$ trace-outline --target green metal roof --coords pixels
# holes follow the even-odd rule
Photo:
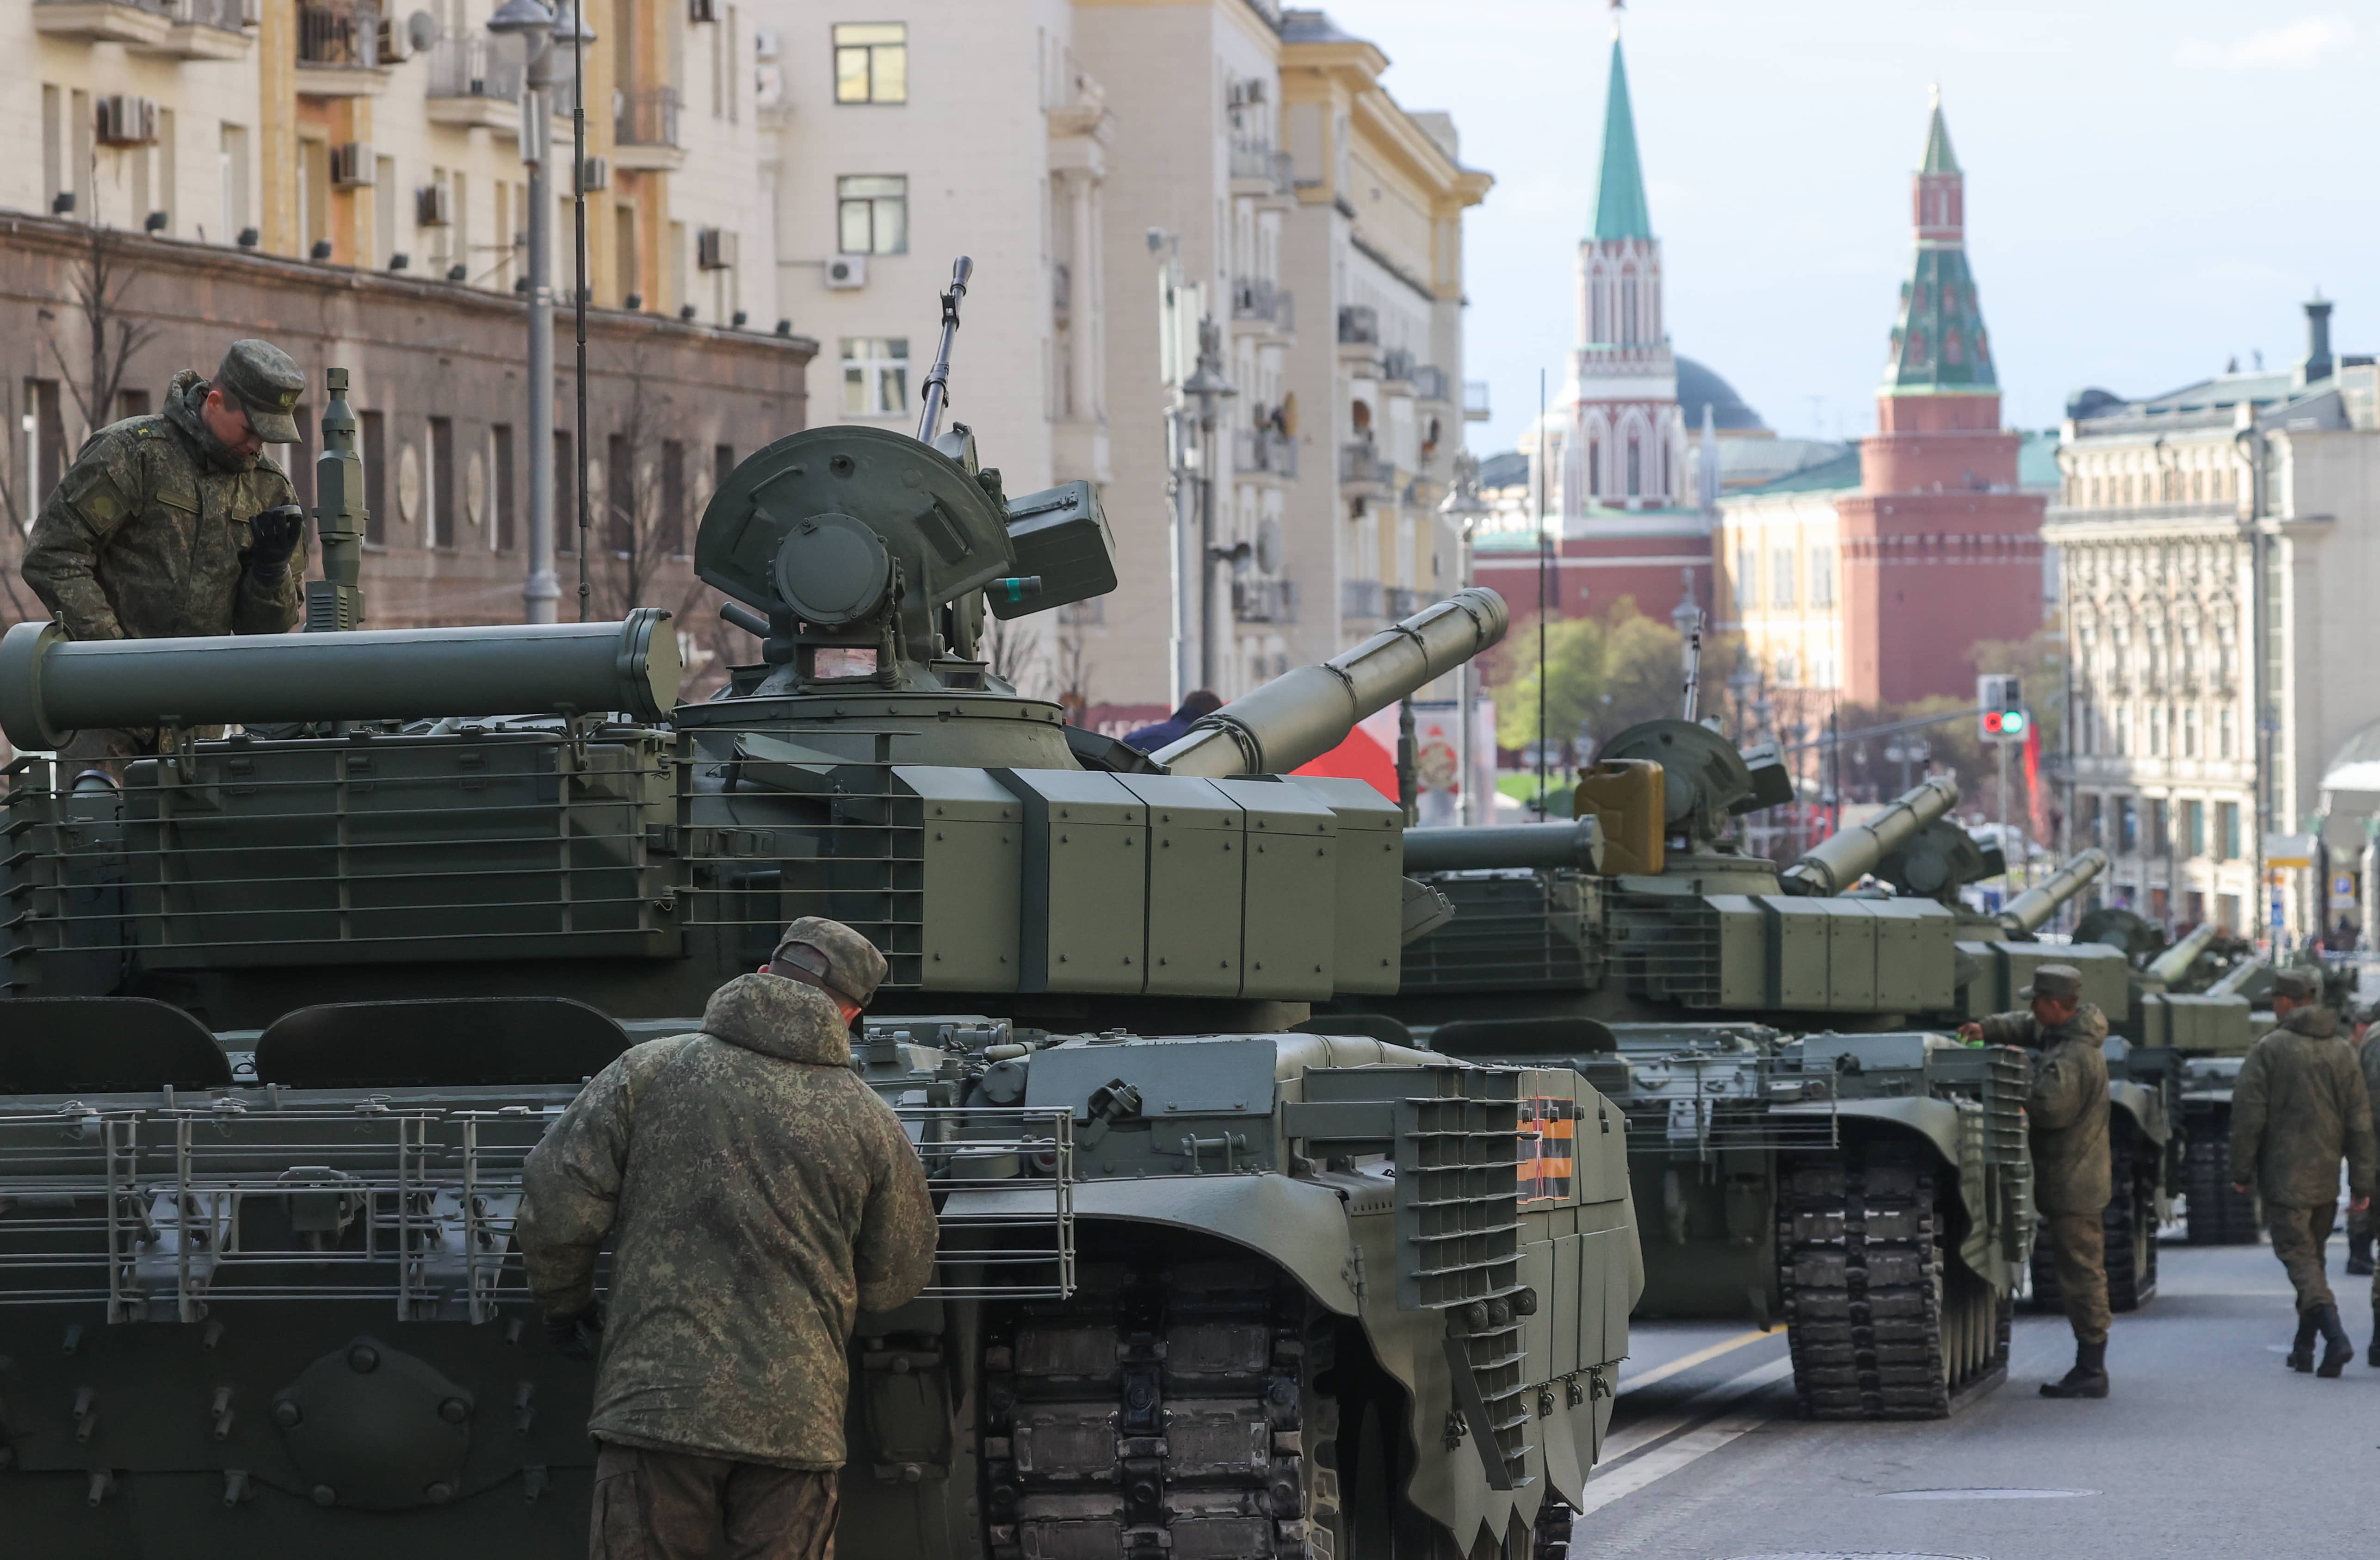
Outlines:
[[[1774,480],[1741,490],[1726,497],[1802,492],[1857,490],[1863,481],[1860,452],[1855,446],[1836,457]]]
[[[1904,284],[1900,316],[1893,331],[1884,386],[1888,394],[1997,393],[1997,380],[1976,288],[1962,249],[1928,245],[1917,250],[1911,281]]]
[[[1634,130],[1621,45],[1617,38],[1613,39],[1601,165],[1592,237],[1599,240],[1651,239],[1653,236]]]
[[[1931,119],[1924,160],[1920,171],[1926,174],[1956,173],[1961,171],[1953,152],[1937,94],[1933,104]]]

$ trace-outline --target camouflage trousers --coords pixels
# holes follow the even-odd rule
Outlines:
[[[2076,1340],[2081,1344],[2105,1344],[2112,1320],[2106,1267],[2104,1216],[2098,1213],[2046,1213],[2042,1215],[2064,1308]]]
[[[2296,1310],[2301,1315],[2321,1306],[2335,1305],[2335,1298],[2325,1279],[2325,1249],[2337,1217],[2337,1204],[2328,1201],[2310,1208],[2266,1202],[2265,1206],[2268,1235],[2275,1256],[2282,1262],[2296,1292]]]
[[[838,1471],[795,1470],[684,1452],[667,1452],[602,1443],[597,1463],[590,1529],[589,1560],[830,1560],[838,1510]]]

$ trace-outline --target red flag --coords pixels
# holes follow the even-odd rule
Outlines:
[[[2035,842],[2049,846],[2047,798],[2040,782],[2040,746],[2038,726],[2029,723],[2026,729],[2023,750],[2023,775],[2030,810],[2032,837]]]

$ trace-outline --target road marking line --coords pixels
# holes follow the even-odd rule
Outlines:
[[[1619,1388],[1621,1393],[1640,1389],[1674,1376],[1731,1351],[1766,1338],[1780,1336],[1778,1332],[1754,1330],[1717,1343],[1651,1370],[1639,1376],[1623,1378]]]
[[[1791,1367],[1790,1355],[1760,1366],[1697,1394],[1674,1412],[1625,1428],[1606,1440],[1597,1466],[1607,1466],[1664,1440],[1708,1417],[1739,1398],[1790,1375]]]
[[[1771,1421],[1775,1415],[1764,1409],[1747,1408],[1718,1419],[1603,1477],[1589,1477],[1577,1515],[1584,1517],[1684,1468],[1728,1444],[1739,1437]]]

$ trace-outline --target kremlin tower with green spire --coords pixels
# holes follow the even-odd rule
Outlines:
[[[1991,346],[1964,247],[1963,176],[1952,149],[1937,91],[1913,191],[1914,258],[1901,297],[1878,401],[1878,433],[1861,441],[1861,488],[1838,501],[1843,590],[1844,700],[1860,704],[1898,703],[1931,696],[1970,694],[1976,685],[1968,652],[1978,640],[2025,640],[2043,628],[2042,496],[2019,491],[2020,435],[2001,429],[1999,395]]]
[[[1565,443],[1559,466],[1562,519],[1575,523],[1589,508],[1666,509],[1676,506],[1684,480],[1685,432],[1678,407],[1677,366],[1664,322],[1661,250],[1650,222],[1615,3],[1601,160],[1592,230],[1578,245],[1574,333],[1556,431]]]

